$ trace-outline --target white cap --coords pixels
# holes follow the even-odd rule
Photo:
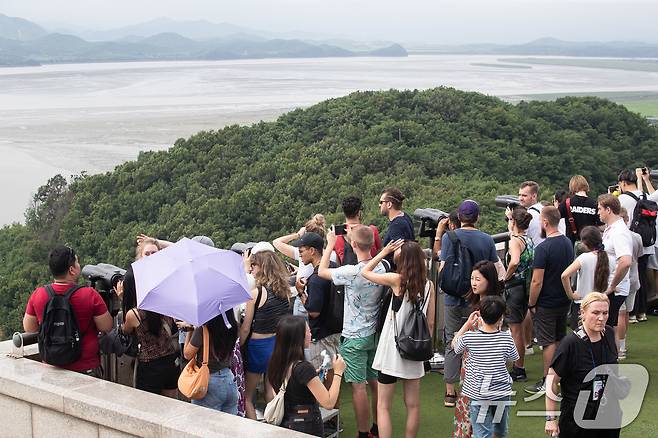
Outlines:
[[[202,244],[207,245],[213,247],[215,247],[215,245],[212,239],[206,236],[196,236],[192,238],[192,240]]]
[[[256,244],[251,250],[251,254],[255,254],[259,252],[268,251],[275,252],[275,249],[270,242],[262,241]]]

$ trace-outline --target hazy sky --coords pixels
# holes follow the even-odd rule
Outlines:
[[[525,42],[536,38],[548,36],[571,40],[640,40],[658,42],[656,19],[658,12],[658,0],[382,0],[96,0],[0,0],[0,13],[26,18],[44,25],[74,25],[102,29],[137,23],[164,16],[176,19],[205,19],[216,22],[227,22],[253,28],[278,32],[297,31],[349,37],[367,40],[384,39],[405,42],[460,43],[477,42]]]

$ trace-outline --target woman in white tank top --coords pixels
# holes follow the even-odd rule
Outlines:
[[[391,303],[388,308],[386,317],[373,363],[373,368],[379,371],[378,388],[377,422],[380,438],[390,438],[392,434],[390,411],[397,379],[403,379],[405,404],[407,409],[407,418],[405,432],[407,438],[417,436],[420,414],[419,399],[420,379],[425,374],[423,362],[411,361],[401,357],[396,347],[393,319],[395,316],[399,327],[408,317],[416,302],[420,303],[427,318],[430,333],[433,333],[435,305],[435,295],[432,283],[428,280],[426,256],[417,242],[398,240],[389,244],[362,269],[362,276],[371,282],[392,288]],[[397,267],[397,271],[379,274],[372,272],[378,263],[393,252]]]

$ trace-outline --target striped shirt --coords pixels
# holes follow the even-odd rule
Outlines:
[[[454,351],[458,354],[468,351],[468,356],[466,362],[466,371],[462,388],[463,394],[474,400],[496,400],[511,395],[512,381],[506,366],[506,362],[517,360],[519,356],[513,340],[509,331],[499,331],[492,333],[487,333],[479,330],[467,332],[457,339]]]

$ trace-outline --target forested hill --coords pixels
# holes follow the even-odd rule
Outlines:
[[[340,200],[348,194],[360,194],[365,201],[365,220],[385,228],[386,220],[378,215],[377,199],[383,186],[398,185],[406,195],[405,210],[429,206],[449,211],[465,198],[477,199],[483,207],[482,228],[492,233],[505,229],[501,211],[494,208],[495,194],[515,193],[519,182],[532,178],[542,183],[542,198],[550,199],[554,189],[565,188],[571,175],[581,173],[589,179],[596,194],[605,190],[621,168],[657,164],[658,132],[641,117],[609,101],[596,98],[565,98],[552,102],[533,102],[514,105],[480,94],[441,88],[424,91],[361,92],[282,115],[277,121],[245,127],[232,126],[178,140],[169,151],[142,153],[136,161],[124,163],[109,173],[79,178],[69,185],[61,177],[52,180],[40,190],[26,216],[27,226],[15,225],[0,230],[0,327],[6,334],[18,328],[27,296],[35,285],[48,279],[45,260],[48,247],[57,240],[76,247],[84,263],[107,262],[124,266],[132,260],[135,236],[141,232],[172,240],[204,233],[224,248],[236,241],[268,239],[295,230],[315,212],[325,213],[331,223],[341,221]]]

